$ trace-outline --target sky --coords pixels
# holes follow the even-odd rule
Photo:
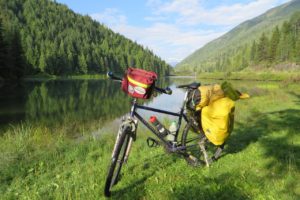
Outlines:
[[[219,37],[246,20],[251,19],[278,5],[288,2],[290,0],[56,0],[56,2],[65,4],[70,8],[77,13],[90,16],[102,24],[132,40],[150,49],[157,55],[166,61],[171,64],[179,62],[195,51],[203,46],[210,41]]]

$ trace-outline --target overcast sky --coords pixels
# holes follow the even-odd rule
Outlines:
[[[263,13],[269,9],[289,1],[290,0],[192,0],[98,0],[57,0],[57,2],[65,4],[77,13],[90,15],[94,19],[107,26],[113,30],[153,50],[153,52],[169,63],[178,62],[208,42],[224,34],[237,25],[246,20],[257,16]]]

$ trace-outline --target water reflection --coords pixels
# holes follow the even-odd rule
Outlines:
[[[120,90],[118,85],[108,81],[53,81],[44,83],[39,86],[36,86],[29,96],[25,107],[27,120],[36,121],[40,123],[55,124],[67,123],[71,121],[75,121],[78,123],[87,122],[90,120],[98,119],[109,120],[125,112],[129,109],[129,100]]]
[[[38,82],[24,82],[21,84],[13,84],[3,85],[0,89],[0,125],[2,129],[7,127],[11,124],[17,124],[21,122],[27,122],[31,124],[36,124],[50,126],[56,126],[72,124],[80,124],[84,123],[88,125],[89,122],[95,121],[101,124],[119,117],[123,115],[129,111],[131,98],[122,92],[119,84],[109,80],[54,80],[56,81]],[[158,85],[165,87],[169,84],[169,79],[163,79],[158,82]]]

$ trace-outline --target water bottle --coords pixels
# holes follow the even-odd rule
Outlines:
[[[168,135],[169,131],[163,126],[164,125],[160,123],[156,117],[157,116],[151,116],[149,120],[156,128],[163,137],[166,137],[164,136]]]
[[[169,129],[169,134],[167,136],[167,140],[173,142],[175,141],[175,137],[177,129],[177,125],[176,121],[173,121],[170,126]]]

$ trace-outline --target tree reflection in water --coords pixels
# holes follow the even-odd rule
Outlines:
[[[109,80],[54,80],[43,82],[25,82],[15,85],[11,84],[7,85],[3,85],[0,89],[1,94],[0,101],[0,125],[2,129],[7,128],[10,124],[15,125],[21,122],[36,125],[42,125],[50,128],[64,127],[84,127],[88,129],[91,125],[94,128],[100,128],[104,123],[120,117],[129,111],[131,98],[122,91],[119,84]],[[161,80],[159,85],[165,88],[168,84],[169,80]]]

